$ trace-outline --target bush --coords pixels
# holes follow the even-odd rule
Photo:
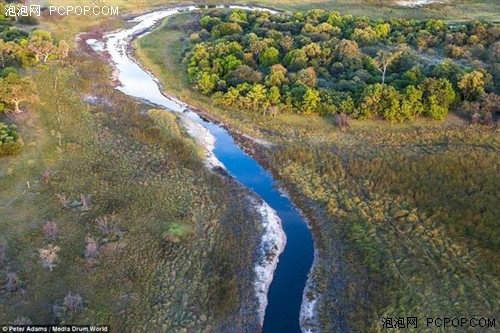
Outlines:
[[[83,310],[83,302],[82,297],[78,294],[73,294],[69,292],[64,299],[64,306],[69,310],[72,312],[75,312]]]
[[[23,144],[17,131],[17,126],[14,124],[9,125],[5,123],[0,123],[0,156],[14,155],[19,152]]]

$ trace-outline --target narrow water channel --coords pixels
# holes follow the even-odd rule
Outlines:
[[[255,160],[244,152],[226,130],[218,125],[203,119],[189,109],[184,103],[168,98],[162,94],[156,79],[130,59],[126,51],[132,39],[136,38],[150,29],[160,20],[183,11],[199,9],[192,6],[187,6],[165,10],[161,10],[138,17],[131,21],[137,24],[131,28],[108,34],[106,44],[101,47],[110,54],[111,60],[117,71],[116,76],[121,85],[117,89],[128,95],[139,98],[164,107],[169,110],[176,112],[182,112],[195,122],[205,127],[216,138],[215,147],[213,152],[219,161],[223,163],[228,172],[242,184],[257,193],[271,208],[275,210],[281,220],[287,239],[286,247],[280,257],[268,295],[268,304],[265,314],[263,332],[268,333],[292,333],[301,332],[299,321],[301,305],[308,274],[312,265],[314,251],[312,238],[309,228],[301,215],[288,198],[280,194],[271,174],[266,170]],[[233,6],[239,8],[251,10],[269,10],[264,8]]]

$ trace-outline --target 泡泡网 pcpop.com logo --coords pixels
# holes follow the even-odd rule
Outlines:
[[[93,5],[73,6],[70,5],[66,6],[49,6],[43,10],[50,15],[67,16],[65,15],[88,16],[115,16],[119,15],[119,10],[118,6],[97,6]],[[9,5],[11,4],[5,6],[5,16],[17,18],[31,16],[41,16],[41,6],[37,5]]]
[[[106,16],[115,16],[119,15],[119,10],[118,6],[49,6],[48,9],[49,15],[53,15],[57,13],[57,15],[73,15],[82,16],[80,15],[86,16],[90,15],[91,16],[97,16],[101,15]]]

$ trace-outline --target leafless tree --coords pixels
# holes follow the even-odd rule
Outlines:
[[[382,84],[384,84],[385,83],[386,73],[389,66],[396,60],[405,52],[409,49],[407,46],[401,46],[399,49],[391,51],[382,50],[378,51],[377,56],[375,59],[375,61],[378,67],[382,74]]]
[[[41,179],[44,184],[49,184],[51,180],[52,176],[52,172],[50,170],[46,169],[41,174]]]
[[[20,289],[20,281],[16,273],[12,272],[8,272],[6,276],[6,290],[9,292],[13,292],[19,289]]]
[[[83,302],[81,297],[78,293],[73,294],[69,292],[64,299],[64,306],[69,310],[73,312],[83,310]]]
[[[87,259],[91,259],[95,258],[98,254],[99,246],[97,242],[93,237],[87,236],[86,239],[85,258]]]
[[[49,240],[53,241],[57,238],[58,232],[57,224],[56,223],[52,221],[48,221],[43,227],[43,231],[45,238],[49,239]]]
[[[57,254],[60,250],[59,246],[55,246],[51,243],[48,247],[44,248],[38,250],[40,258],[44,267],[48,267],[51,272],[54,266],[55,268],[55,261],[59,260]]]
[[[61,203],[65,208],[69,208],[70,199],[65,195],[67,194],[61,193],[63,194],[58,194],[56,195],[58,199],[59,199]]]
[[[350,127],[350,121],[349,116],[343,113],[342,113],[335,115],[335,119],[337,124],[340,128],[346,128]]]
[[[81,198],[82,210],[90,210],[91,200],[89,195],[87,195],[81,194]]]
[[[108,216],[97,217],[95,221],[97,226],[102,233],[105,237],[115,236],[119,238],[120,240],[123,236],[123,232],[114,224],[115,222],[115,215],[111,215],[111,216],[108,221]]]

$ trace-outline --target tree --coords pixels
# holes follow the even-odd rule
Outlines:
[[[321,48],[319,44],[315,43],[311,43],[306,45],[302,48],[308,57],[312,59],[320,55],[321,53]]]
[[[217,74],[212,74],[205,72],[201,72],[203,73],[200,73],[196,81],[196,85],[197,89],[201,91],[202,93],[207,95],[208,94],[212,92],[216,86],[218,81],[219,81],[219,78]]]
[[[16,43],[11,41],[7,42],[4,42],[1,38],[0,41],[0,67],[5,68],[9,61],[11,61],[18,57],[20,50],[21,52],[21,47],[17,44]]]
[[[374,28],[375,31],[378,38],[384,38],[388,36],[391,30],[391,26],[387,23],[380,23],[382,24],[377,24]]]
[[[312,88],[316,87],[317,83],[317,76],[315,71],[313,67],[308,67],[308,68],[300,70],[295,76],[296,80],[296,83],[299,83]]]
[[[57,46],[53,44],[51,40],[46,39],[38,35],[34,35],[30,40],[28,46],[28,50],[32,51],[34,55],[37,62],[41,61],[45,63],[52,54],[57,54],[58,50]]]
[[[393,52],[388,51],[384,50],[380,50],[377,52],[377,56],[375,59],[376,65],[377,63],[378,68],[382,73],[382,84],[386,83],[385,82],[387,68],[398,58],[402,55],[402,51],[400,50]]]
[[[51,272],[54,266],[55,268],[55,263],[58,259],[57,253],[58,253],[60,249],[59,246],[55,246],[51,244],[48,247],[44,248],[38,250],[40,258],[44,267],[48,267]]]
[[[265,85],[269,87],[275,86],[280,87],[284,84],[288,84],[288,78],[287,80],[286,75],[287,71],[286,68],[281,65],[275,65],[271,67],[271,71],[269,75],[265,77]]]
[[[365,90],[360,108],[362,118],[372,115],[378,115],[391,122],[396,121],[402,122],[406,119],[405,115],[401,113],[401,95],[394,87],[383,84],[376,84],[370,86]]]
[[[335,59],[343,63],[350,63],[354,60],[360,59],[360,53],[358,45],[355,41],[344,39],[339,41],[335,47],[333,55]]]
[[[36,91],[36,87],[33,81],[28,77],[20,78],[17,74],[11,73],[5,78],[0,78],[0,101],[10,104],[14,104],[14,112],[19,113],[21,112],[20,107],[20,102],[34,102],[37,98]]]
[[[457,86],[461,89],[463,96],[465,100],[474,100],[482,96],[485,92],[484,87],[486,83],[484,74],[481,72],[476,70],[469,73],[465,73],[460,79]]]
[[[443,120],[449,111],[449,107],[455,100],[456,94],[451,83],[445,78],[438,79],[430,78],[426,78],[419,87],[424,93],[424,111],[427,115],[436,120]]]
[[[307,67],[308,60],[309,60],[304,50],[300,49],[296,49],[291,51],[285,56],[285,62],[287,66],[293,70],[299,70]]]
[[[229,78],[229,82],[233,85],[237,85],[243,83],[257,83],[261,81],[262,79],[262,74],[258,71],[253,70],[252,68],[246,65],[242,65],[230,73]]]
[[[233,22],[231,23],[226,22],[224,23],[219,24],[213,28],[211,33],[213,38],[218,38],[235,34],[240,34],[243,30],[239,24]]]
[[[235,87],[230,87],[227,92],[223,95],[222,94],[221,102],[225,107],[237,106],[238,101],[239,103],[240,95],[239,90]]]
[[[254,84],[251,90],[248,94],[248,99],[249,103],[248,108],[251,109],[258,111],[267,109],[267,90],[263,85],[259,84]]]
[[[419,89],[412,85],[408,85],[405,91],[404,97],[401,103],[401,112],[402,116],[406,119],[413,119],[417,116],[423,113],[423,106],[422,102],[423,92]]]
[[[317,111],[321,101],[319,92],[317,90],[310,88],[308,88],[305,93],[303,97],[302,109],[302,113],[306,114],[310,114],[315,112]]]
[[[268,89],[267,99],[272,106],[276,106],[276,105],[280,104],[281,100],[281,94],[280,89],[276,86],[272,86],[272,87]]]
[[[356,28],[353,33],[352,35],[352,39],[359,43],[361,45],[368,45],[372,44],[378,39],[377,34],[375,30],[369,26],[363,29]]]
[[[268,47],[260,54],[259,59],[259,64],[264,67],[268,67],[278,63],[279,59],[279,52],[276,48],[272,47]]]
[[[228,20],[233,22],[246,24],[248,21],[246,11],[242,10],[233,10],[230,15],[229,14]]]

